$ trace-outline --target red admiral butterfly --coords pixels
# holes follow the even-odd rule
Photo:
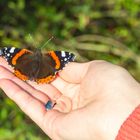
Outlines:
[[[31,50],[17,48],[13,47],[5,47],[0,50],[0,56],[2,56],[14,69],[14,74],[19,78],[25,81],[27,80],[31,80],[36,82],[39,83],[48,83],[52,81],[55,77],[55,76],[58,71],[63,69],[68,62],[70,62],[74,61],[75,56],[73,53],[62,51],[50,51],[46,53],[41,53],[41,50],[37,49],[35,52],[29,51]]]

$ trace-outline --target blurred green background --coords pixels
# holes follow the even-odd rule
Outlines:
[[[76,61],[80,62],[84,62],[96,59],[101,59],[106,60],[124,67],[140,82],[140,11],[140,0],[78,0],[40,0],[36,1],[30,0],[0,0],[0,47],[8,46],[23,47],[30,48],[33,46],[37,47],[37,46],[41,45],[54,35],[54,39],[47,45],[46,50],[65,50],[73,52],[77,57]],[[49,139],[27,116],[23,114],[19,108],[9,99],[6,96],[2,91],[0,97],[0,140],[45,140]],[[29,38],[29,34],[32,34],[34,41]]]

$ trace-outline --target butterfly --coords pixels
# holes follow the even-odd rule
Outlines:
[[[14,74],[19,78],[24,81],[30,80],[39,83],[49,83],[55,79],[57,73],[65,67],[67,63],[72,62],[74,61],[75,57],[76,56],[72,53],[64,51],[49,51],[46,53],[42,53],[40,49],[36,49],[35,51],[31,51],[27,49],[23,49],[12,47],[5,47],[1,49],[0,50],[0,56],[4,58],[8,63],[10,65],[14,68]]]

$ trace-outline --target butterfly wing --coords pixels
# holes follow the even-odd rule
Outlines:
[[[63,69],[67,63],[68,65],[69,62],[73,62],[75,58],[75,55],[73,53],[62,51],[51,51],[47,53],[52,57],[55,62],[56,66],[55,64],[55,68],[56,72]]]
[[[33,60],[29,58],[32,57],[33,53],[30,51],[26,49],[22,49],[13,47],[5,47],[1,49],[0,52],[0,56],[2,56],[8,63],[10,65],[14,68],[14,74],[19,78],[25,81],[26,80],[30,79],[30,69],[32,72],[34,62],[33,61]]]
[[[21,50],[21,49],[13,47],[5,47],[1,49],[0,50],[0,56],[2,56],[8,63],[10,65],[14,67],[15,63],[14,65],[13,59]]]
[[[37,78],[40,67],[40,60],[41,58],[37,56],[34,55],[34,53],[30,52],[28,53],[27,53],[24,55],[23,55],[20,57],[19,58],[17,61],[17,65],[15,65],[15,72],[16,76],[23,80],[24,79],[20,77],[23,76],[21,77],[25,76],[29,79],[26,80],[31,80],[33,81]],[[17,74],[20,72],[20,73],[18,76]]]
[[[44,54],[43,55],[43,60],[40,66],[41,68],[38,74],[38,78],[36,80],[37,83],[48,83],[52,81],[55,77],[56,73],[64,68],[67,63],[74,61],[75,55],[73,53],[62,51],[49,51],[48,53]]]

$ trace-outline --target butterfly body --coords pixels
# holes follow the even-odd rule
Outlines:
[[[43,53],[39,50],[38,49],[34,52],[30,51],[26,49],[21,49],[13,47],[5,47],[0,50],[0,56],[4,57],[9,64],[10,65],[14,68],[14,72],[17,77],[25,81],[28,80],[34,81],[38,83],[50,83],[55,77],[56,73],[64,68],[67,63],[74,61],[75,56],[71,53],[63,51],[50,51],[46,53]]]

